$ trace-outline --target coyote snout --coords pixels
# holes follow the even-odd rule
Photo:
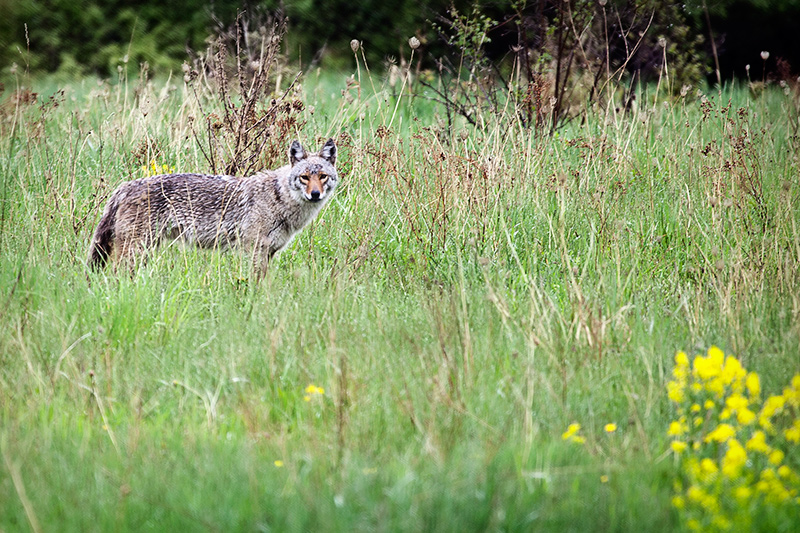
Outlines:
[[[103,267],[110,258],[131,263],[163,240],[182,240],[204,247],[242,246],[252,251],[256,276],[262,277],[273,255],[288,245],[296,234],[313,220],[330,197],[338,183],[338,175],[335,168],[336,148],[333,139],[329,139],[318,153],[308,154],[297,140],[288,149],[289,164],[275,170],[261,172],[249,177],[215,176],[196,174],[174,174],[149,177],[123,183],[112,195],[106,206],[89,249],[88,265],[93,268]]]

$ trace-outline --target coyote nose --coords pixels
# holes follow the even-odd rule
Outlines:
[[[312,190],[310,194],[311,198],[309,198],[313,201],[317,201],[320,200],[320,191],[316,190]]]

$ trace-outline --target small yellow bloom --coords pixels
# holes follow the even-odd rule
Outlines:
[[[800,419],[796,419],[793,424],[790,428],[786,430],[784,434],[786,439],[790,442],[796,443],[800,443]]]
[[[731,425],[723,423],[719,425],[705,437],[704,442],[710,442],[715,441],[721,443],[726,442],[736,434],[736,430]]]
[[[670,446],[673,452],[677,454],[679,454],[684,451],[687,447],[687,443],[682,441],[675,440],[671,442]]]
[[[678,421],[672,421],[668,429],[667,436],[682,436],[685,432],[685,426]]]
[[[687,498],[691,501],[700,503],[704,499],[705,495],[704,491],[699,487],[694,485],[687,488]]]
[[[714,408],[715,404],[713,400],[709,399],[704,402],[704,408],[707,410]]]
[[[701,411],[701,407],[699,404],[695,403],[693,404],[692,404],[690,408],[690,412],[695,413],[697,413]]]
[[[274,466],[278,468],[280,468],[284,466],[284,462],[281,460],[275,460],[274,462]]]
[[[748,440],[745,446],[749,450],[750,450],[766,454],[770,453],[771,448],[766,442],[766,436],[764,432],[760,430],[758,430],[753,433],[752,437]]]
[[[745,425],[749,425],[753,423],[756,419],[756,414],[748,409],[741,409],[737,414],[737,420],[740,424]]]
[[[616,431],[617,429],[617,425],[613,423],[609,423],[604,426],[604,430],[608,433],[612,433]]]
[[[748,393],[752,397],[757,397],[760,393],[760,378],[755,372],[751,372],[747,374],[745,383]]]
[[[734,411],[748,408],[749,402],[745,397],[740,394],[731,394],[726,400],[726,407]]]
[[[682,384],[675,381],[671,381],[667,383],[668,397],[670,400],[676,403],[682,403],[685,397],[684,388]]]
[[[585,438],[581,436],[573,436],[571,439],[571,441],[576,443],[581,444],[585,443]]]
[[[609,476],[607,475],[601,475],[600,479],[601,483],[608,483],[609,479]]]
[[[785,403],[785,400],[783,396],[770,396],[764,403],[760,414],[760,418],[769,418],[773,416],[777,413],[781,411]]]
[[[740,474],[742,469],[745,465],[747,460],[747,455],[743,446],[735,439],[730,439],[728,443],[728,449],[722,460],[722,471],[725,476],[730,479],[736,479]]]
[[[574,436],[581,428],[580,424],[576,423],[571,423],[568,427],[567,431],[562,434],[562,439],[567,440]]]
[[[680,510],[684,509],[685,505],[685,500],[682,496],[678,495],[672,498],[672,504],[676,509]]]
[[[718,468],[715,462],[708,458],[704,458],[700,463],[700,467],[703,474],[708,475],[712,475],[718,473]]]
[[[768,458],[771,463],[775,465],[779,465],[783,460],[785,455],[783,451],[779,450],[774,450],[769,454]]]
[[[689,361],[688,357],[686,353],[682,351],[680,351],[676,354],[675,358],[675,362],[678,367],[688,367],[689,365]]]
[[[745,485],[734,488],[734,495],[737,500],[741,503],[745,502],[751,497],[752,493],[752,489]]]
[[[316,385],[310,384],[304,390],[306,394],[310,396],[313,395],[324,395],[325,390],[321,387],[317,387]]]

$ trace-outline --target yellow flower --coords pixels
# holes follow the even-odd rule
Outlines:
[[[684,351],[679,351],[675,356],[675,362],[677,367],[688,368],[689,364],[689,360],[687,355]]]
[[[749,425],[753,423],[756,418],[756,414],[748,409],[747,408],[740,410],[737,414],[737,419],[740,424],[745,425]]]
[[[787,403],[791,405],[796,408],[800,406],[800,374],[796,374],[791,381],[790,387],[784,388],[783,395]]]
[[[756,430],[753,434],[751,438],[746,442],[746,449],[762,453],[767,454],[771,451],[771,447],[766,443],[766,436],[764,432],[760,430]]]
[[[284,462],[281,460],[275,460],[274,462],[274,466],[278,468],[280,468],[284,466]]]
[[[782,478],[787,478],[791,477],[792,473],[791,469],[787,466],[783,465],[779,467],[777,471],[778,475]]]
[[[734,389],[741,389],[741,380],[746,377],[746,372],[742,367],[740,362],[734,357],[728,356],[725,361],[721,374],[722,380],[728,385],[732,385]]]
[[[707,399],[704,403],[704,408],[707,410],[714,408],[715,404],[713,400],[709,399]]]
[[[770,453],[768,457],[769,461],[773,464],[778,465],[783,461],[785,455],[783,451],[779,450],[775,450]]]
[[[704,442],[710,442],[715,441],[720,443],[724,443],[736,434],[735,429],[731,425],[723,423],[719,425],[705,437]]]
[[[734,495],[737,500],[742,504],[750,498],[752,494],[752,489],[746,485],[742,485],[734,489]]]
[[[672,441],[670,445],[672,450],[677,454],[679,454],[684,451],[687,447],[687,443],[686,443],[682,441],[675,440],[673,441]]]
[[[770,418],[780,411],[783,407],[785,403],[785,400],[783,396],[770,396],[764,403],[759,417]]]
[[[735,439],[731,439],[728,443],[728,449],[722,460],[722,471],[725,476],[732,479],[738,477],[747,460],[747,456],[744,447]]]
[[[580,424],[576,423],[571,423],[568,427],[567,431],[562,434],[562,439],[567,440],[574,436],[581,428]]]
[[[692,404],[690,408],[690,412],[695,413],[696,413],[700,412],[701,408],[701,407],[699,404],[695,403],[693,404]]]
[[[721,377],[717,377],[708,381],[707,380],[705,387],[707,391],[711,392],[718,398],[722,398],[725,392],[725,387],[726,383],[724,381]]]
[[[712,345],[709,349],[707,353],[708,358],[714,365],[718,367],[722,367],[725,356],[723,351],[716,346]]]
[[[747,374],[745,383],[748,393],[751,397],[757,397],[760,393],[760,378],[755,372],[751,372]]]
[[[748,407],[749,401],[745,397],[740,394],[734,393],[727,398],[725,403],[728,409],[734,410],[744,409]]]
[[[616,431],[617,429],[617,425],[613,423],[609,423],[604,426],[604,430],[608,433],[612,433]]]
[[[581,436],[572,436],[571,439],[571,441],[576,443],[581,444],[585,443],[585,438]]]
[[[784,434],[786,439],[790,442],[796,443],[800,443],[800,419],[795,419],[794,423],[790,428],[786,430]]]
[[[600,479],[601,483],[608,483],[609,479],[609,476],[607,475],[601,475]]]
[[[676,509],[680,510],[684,509],[685,505],[685,500],[682,496],[678,495],[672,498],[672,504]]]
[[[310,384],[305,388],[305,392],[309,395],[317,394],[322,395],[324,395],[325,390],[321,387],[318,387],[312,384]]]
[[[708,458],[704,458],[700,463],[701,470],[704,474],[711,475],[718,473],[718,469],[715,462]]]
[[[686,430],[684,425],[677,421],[672,421],[669,426],[667,436],[680,436],[684,434]]]
[[[687,498],[691,501],[699,503],[705,498],[705,494],[703,490],[699,487],[695,485],[691,485],[687,490]]]
[[[703,357],[696,357],[693,364],[694,371],[701,380],[706,381],[718,376],[721,370],[719,365],[714,364],[710,357],[709,358]]]
[[[675,381],[671,381],[667,383],[668,394],[668,398],[672,401],[676,403],[682,403],[685,397],[684,392],[684,388],[682,384]]]

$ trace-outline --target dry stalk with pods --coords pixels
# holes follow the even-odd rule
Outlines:
[[[252,21],[244,14],[239,14],[234,27],[222,32],[204,54],[195,58],[193,66],[184,65],[185,80],[190,83],[205,124],[198,128],[192,127],[192,133],[199,149],[213,172],[235,175],[248,175],[262,168],[270,168],[283,159],[286,144],[304,124],[302,116],[303,104],[297,95],[299,74],[281,91],[285,59],[281,52],[281,43],[286,31],[286,20],[282,18],[262,20],[255,31],[251,31]]]
[[[662,13],[651,0],[638,0],[620,8],[604,1],[582,0],[567,2],[553,0],[537,3],[535,7],[520,2],[514,5],[515,12],[503,20],[494,20],[476,10],[468,16],[453,9],[434,25],[449,52],[436,61],[441,81],[437,85],[421,80],[433,100],[444,105],[450,134],[457,116],[476,128],[491,123],[490,117],[505,116],[510,110],[523,127],[553,132],[586,113],[594,105],[611,112],[633,108],[637,84],[664,77],[667,55],[678,67],[678,79],[670,79],[668,90],[673,91],[700,79],[702,75],[696,50],[703,38],[690,36],[687,24],[673,22],[680,15],[673,10]]]

